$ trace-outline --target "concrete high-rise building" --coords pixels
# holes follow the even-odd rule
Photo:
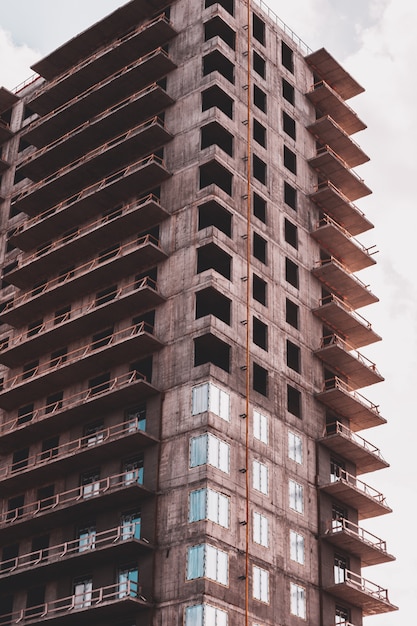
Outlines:
[[[375,263],[373,255],[354,238],[373,226],[353,202],[371,192],[353,169],[369,159],[350,136],[366,127],[346,102],[363,90],[325,49],[312,52],[259,0],[143,0],[132,0],[35,64],[36,77],[14,92],[0,89],[1,258],[0,523],[0,625],[48,623],[55,626],[274,626],[362,624],[365,616],[395,610],[386,590],[366,578],[366,567],[393,560],[384,540],[373,535],[371,518],[391,512],[382,493],[362,480],[365,473],[388,467],[381,454],[361,433],[386,422],[375,405],[357,390],[383,380],[375,365],[358,351],[381,338],[357,310],[378,300],[354,273]]]

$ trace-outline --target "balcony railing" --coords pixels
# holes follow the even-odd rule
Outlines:
[[[324,212],[331,215],[337,222],[345,227],[351,235],[356,235],[371,229],[373,225],[366,217],[364,213],[341,192],[331,181],[327,180],[319,183],[309,197]]]
[[[317,278],[328,285],[334,291],[345,298],[353,308],[359,308],[377,302],[378,298],[371,292],[369,286],[364,283],[337,259],[333,255],[316,262],[312,272]]]
[[[333,586],[328,589],[338,597],[340,597],[361,608],[365,616],[388,612],[389,611],[397,610],[396,606],[391,604],[388,597],[388,590],[370,581],[351,571],[346,569],[344,572],[344,580],[335,582]]]
[[[81,595],[75,595],[44,603],[40,605],[26,608],[10,614],[0,616],[0,626],[11,626],[17,624],[23,625],[25,624],[38,623],[45,620],[49,622],[64,616],[68,618],[74,613],[74,621],[79,620],[81,611],[85,611],[89,609],[97,609],[111,605],[115,605],[128,602],[133,604],[134,608],[146,607],[150,606],[149,602],[141,595],[141,586],[137,583],[133,581],[124,581],[124,582],[88,591]]]
[[[132,524],[128,526],[119,526],[93,535],[86,541],[80,538],[70,541],[50,546],[47,548],[23,554],[11,559],[0,561],[0,577],[4,578],[12,574],[18,574],[28,569],[32,570],[38,566],[43,566],[58,562],[63,562],[71,558],[75,558],[81,556],[118,545],[124,542],[136,541],[149,550],[152,546],[147,540],[139,536],[138,525]]]
[[[361,566],[370,566],[395,560],[393,556],[388,553],[386,542],[375,535],[367,531],[345,518],[336,519],[327,522],[323,537],[334,545],[347,552],[354,554],[360,558],[361,562]]]
[[[329,145],[346,163],[350,167],[355,167],[369,161],[369,157],[365,154],[361,148],[329,114],[318,119],[306,128],[320,143]]]
[[[380,450],[375,446],[343,424],[337,421],[326,425],[326,434],[320,441],[327,447],[355,463],[357,474],[371,471],[375,471],[390,466],[383,458]]]
[[[387,505],[385,496],[383,494],[348,472],[339,466],[335,466],[329,478],[329,482],[320,486],[321,490],[342,502],[346,505],[350,506],[358,511],[359,519],[366,519],[391,512],[391,508]]]
[[[330,85],[323,80],[312,85],[306,96],[321,113],[323,115],[329,114],[345,131],[349,135],[362,130],[366,129],[366,125],[361,121],[356,113]]]

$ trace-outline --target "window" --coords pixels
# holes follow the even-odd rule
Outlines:
[[[301,354],[300,347],[291,342],[292,341],[286,340],[286,362],[288,367],[299,373],[301,370]]]
[[[304,565],[305,561],[305,546],[304,537],[295,531],[290,530],[290,559],[300,564]]]
[[[92,596],[92,581],[91,577],[86,579],[79,579],[74,581],[73,589],[74,599],[74,608],[79,609],[91,606]]]
[[[200,189],[203,189],[213,184],[217,186],[230,196],[232,196],[232,185],[233,175],[229,170],[216,161],[213,160],[200,166],[199,170],[200,172]]]
[[[63,322],[68,320],[70,318],[71,306],[66,306],[54,312],[54,325],[57,325]]]
[[[229,528],[229,497],[211,489],[204,488],[190,492],[189,497],[189,515],[188,522],[193,522],[207,519],[216,523],[225,528]]]
[[[41,460],[46,460],[51,459],[58,456],[59,450],[59,436],[55,436],[50,438],[49,438],[42,441],[42,451],[40,457]]]
[[[287,410],[294,415],[301,418],[301,392],[295,388],[290,385],[287,385]]]
[[[351,619],[350,611],[345,607],[343,607],[336,605],[335,610],[335,626],[346,626],[346,624],[350,623]]]
[[[142,454],[138,456],[128,460],[123,463],[124,483],[125,485],[136,484],[143,485],[144,477],[144,459]]]
[[[232,231],[232,214],[224,208],[224,207],[214,200],[210,200],[198,207],[198,231],[211,226],[215,227],[224,233],[229,237],[231,237]]]
[[[234,14],[234,0],[205,0],[205,8],[207,8],[217,3],[218,3],[229,13],[233,16]]]
[[[268,491],[268,467],[264,464],[254,459],[252,468],[253,476],[253,488],[258,491],[267,495]]]
[[[205,577],[224,585],[228,585],[228,557],[227,553],[208,544],[203,544],[194,546],[188,548],[187,573],[187,580]]]
[[[260,145],[265,148],[266,146],[266,129],[258,120],[254,119],[253,122],[253,137],[256,142]]]
[[[253,177],[264,185],[266,184],[267,170],[267,166],[265,162],[255,155],[253,155]]]
[[[92,526],[88,526],[80,528],[78,535],[79,544],[78,545],[78,551],[81,552],[87,551],[95,548],[96,534],[96,529],[95,525],[90,525]]]
[[[37,490],[37,499],[39,502],[39,508],[42,510],[50,508],[57,503],[54,497],[55,491],[55,487],[54,483],[43,487]]]
[[[146,403],[142,403],[125,411],[125,420],[126,427],[129,432],[135,432],[139,430],[144,431],[146,430]]]
[[[268,425],[268,416],[261,414],[259,411],[255,410],[253,412],[253,431],[254,437],[264,443],[268,443],[269,428]]]
[[[253,342],[267,352],[268,348],[268,326],[255,317],[253,317]]]
[[[297,190],[291,185],[287,182],[284,182],[284,200],[287,205],[293,209],[296,210],[297,206]]]
[[[267,301],[267,284],[265,281],[255,274],[253,274],[252,281],[252,295],[255,300],[259,302],[266,307]]]
[[[52,413],[62,408],[63,395],[63,391],[59,391],[47,396],[46,400],[45,411],[46,414]]]
[[[28,324],[27,336],[28,338],[33,336],[37,334],[42,330],[43,330],[43,318],[41,318],[37,320]]]
[[[267,255],[267,244],[266,240],[255,232],[253,234],[253,256],[266,265]]]
[[[218,16],[216,16],[204,24],[205,37],[205,41],[208,41],[212,38],[218,36],[232,49],[235,50],[235,45],[236,35],[235,31]]]
[[[252,29],[253,37],[263,45],[265,45],[265,22],[254,13],[252,15]]]
[[[283,120],[282,118],[283,128],[284,132],[293,139],[296,140],[296,125],[295,120],[284,111],[283,112]]]
[[[203,57],[203,76],[206,76],[215,71],[217,71],[222,75],[230,82],[234,85],[234,67],[233,63],[217,50],[216,50]]]
[[[265,113],[267,112],[267,98],[266,93],[262,90],[256,85],[254,85],[253,92],[253,98],[255,106]]]
[[[120,523],[121,531],[121,536],[123,540],[131,539],[133,538],[139,540],[141,539],[141,515],[139,511],[136,511],[122,514]]]
[[[267,204],[265,200],[255,192],[253,194],[253,214],[264,223],[266,223],[266,208]]]
[[[282,41],[281,46],[281,57],[282,65],[292,73],[294,73],[294,66],[293,51],[286,43]]]
[[[296,226],[291,222],[285,218],[284,225],[284,231],[285,241],[296,249],[298,248],[298,230]]]
[[[254,542],[268,548],[268,519],[264,516],[258,512],[254,511],[253,516],[253,540]]]
[[[255,51],[253,51],[253,68],[261,77],[265,79],[266,75],[266,64],[265,59],[264,59]]]
[[[187,607],[185,611],[185,626],[228,626],[228,614],[224,611],[208,604],[202,604],[200,605],[195,605]]]
[[[284,144],[283,152],[284,162],[284,166],[290,171],[294,174],[297,174],[297,165],[296,154],[286,146]]]
[[[286,258],[285,263],[285,275],[286,281],[298,289],[299,285],[298,265],[296,264],[288,258]]]
[[[269,572],[259,567],[254,565],[253,568],[253,598],[262,602],[267,603],[269,602]]]
[[[101,420],[100,422],[96,422],[85,426],[84,429],[83,442],[82,440],[83,445],[88,447],[93,446],[100,443],[104,440],[103,423]]]
[[[110,373],[106,373],[91,379],[90,379],[88,383],[89,395],[94,395],[102,392],[110,388]]]
[[[301,465],[303,460],[302,445],[302,440],[300,436],[290,431],[288,433],[288,457],[292,460]]]
[[[264,396],[268,396],[268,371],[257,363],[253,363],[253,389]]]
[[[301,618],[306,619],[306,593],[305,588],[294,583],[290,583],[290,598],[291,614],[297,616]]]
[[[39,365],[39,361],[37,360],[26,364],[23,366],[22,379],[25,380],[32,377],[33,376],[37,373],[37,370]]]
[[[202,92],[202,111],[206,111],[213,107],[217,107],[231,119],[233,119],[233,99],[228,95],[219,87],[219,86],[215,85]]]
[[[227,324],[230,325],[231,317],[231,300],[225,296],[216,289],[212,287],[207,287],[196,292],[195,297],[196,306],[195,309],[195,315],[196,319],[209,315],[213,315]]]
[[[201,149],[207,148],[213,145],[218,145],[224,152],[233,157],[233,135],[217,122],[212,122],[200,128],[201,142]]]
[[[83,498],[88,498],[98,494],[100,489],[100,474],[98,470],[95,470],[82,474],[81,479],[81,489]]]
[[[24,495],[21,495],[10,498],[7,503],[7,513],[6,517],[7,521],[15,520],[23,515],[24,500],[25,496]]]
[[[348,569],[348,560],[344,557],[335,553],[334,560],[334,582],[337,584],[345,582],[346,578],[346,572]]]
[[[12,473],[23,469],[27,467],[28,465],[29,452],[29,448],[25,448],[20,450],[13,453],[12,468]]]
[[[207,363],[211,363],[227,372],[230,370],[230,353],[231,349],[230,345],[221,340],[211,333],[207,333],[194,339],[194,367]]]
[[[297,329],[299,328],[299,307],[295,303],[288,299],[286,299],[286,322],[292,326]]]
[[[226,421],[230,421],[230,395],[215,384],[211,383],[205,383],[192,388],[192,415],[196,415],[204,412],[209,411],[214,413]]]
[[[291,509],[299,513],[304,513],[304,490],[303,486],[296,482],[290,479],[289,482],[289,505]]]
[[[119,599],[127,596],[132,597],[137,597],[139,592],[139,576],[138,567],[134,566],[120,569],[118,574],[119,594]]]
[[[206,434],[191,438],[190,443],[190,467],[195,467],[207,464],[217,468],[226,473],[229,473],[230,459],[230,445],[208,433]]]

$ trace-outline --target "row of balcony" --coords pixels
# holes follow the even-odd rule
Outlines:
[[[355,205],[330,181],[326,180],[319,183],[313,192],[308,196],[324,213],[331,217],[348,232],[352,235],[357,235],[373,228],[373,224],[368,220],[363,212]]]
[[[328,290],[336,294],[339,298],[347,303],[351,308],[356,309],[378,302],[378,298],[370,291],[369,286],[364,283],[357,277],[350,272],[339,260],[331,256],[324,259],[319,260],[312,270],[312,274],[325,285]]]
[[[336,582],[332,585],[326,587],[326,591],[344,602],[361,608],[363,615],[367,616],[385,613],[397,610],[397,607],[390,602],[388,595],[388,590],[374,583],[351,571],[346,569],[344,572],[344,579]]]
[[[326,425],[326,435],[319,440],[320,443],[337,455],[355,464],[357,474],[362,474],[379,470],[384,468],[389,467],[378,448],[343,424],[338,421]]]
[[[345,518],[329,520],[325,527],[322,539],[330,543],[339,550],[357,556],[361,561],[362,566],[371,566],[379,564],[391,562],[396,558],[387,552],[386,542],[378,537]]]

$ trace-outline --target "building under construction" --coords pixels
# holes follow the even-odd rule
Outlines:
[[[373,535],[371,518],[391,512],[383,494],[366,480],[365,474],[389,466],[364,432],[385,423],[376,405],[360,390],[384,379],[374,364],[358,350],[381,339],[358,310],[378,300],[355,273],[374,264],[374,255],[355,238],[373,226],[354,203],[371,191],[354,170],[369,159],[352,137],[366,126],[346,102],[364,90],[324,48],[313,52],[260,0],[132,0],[34,64],[35,77],[16,92],[0,89],[1,312],[0,317],[0,625],[103,626],[362,626],[364,617],[396,610],[385,589],[367,578],[366,567],[394,560],[384,540]]]

